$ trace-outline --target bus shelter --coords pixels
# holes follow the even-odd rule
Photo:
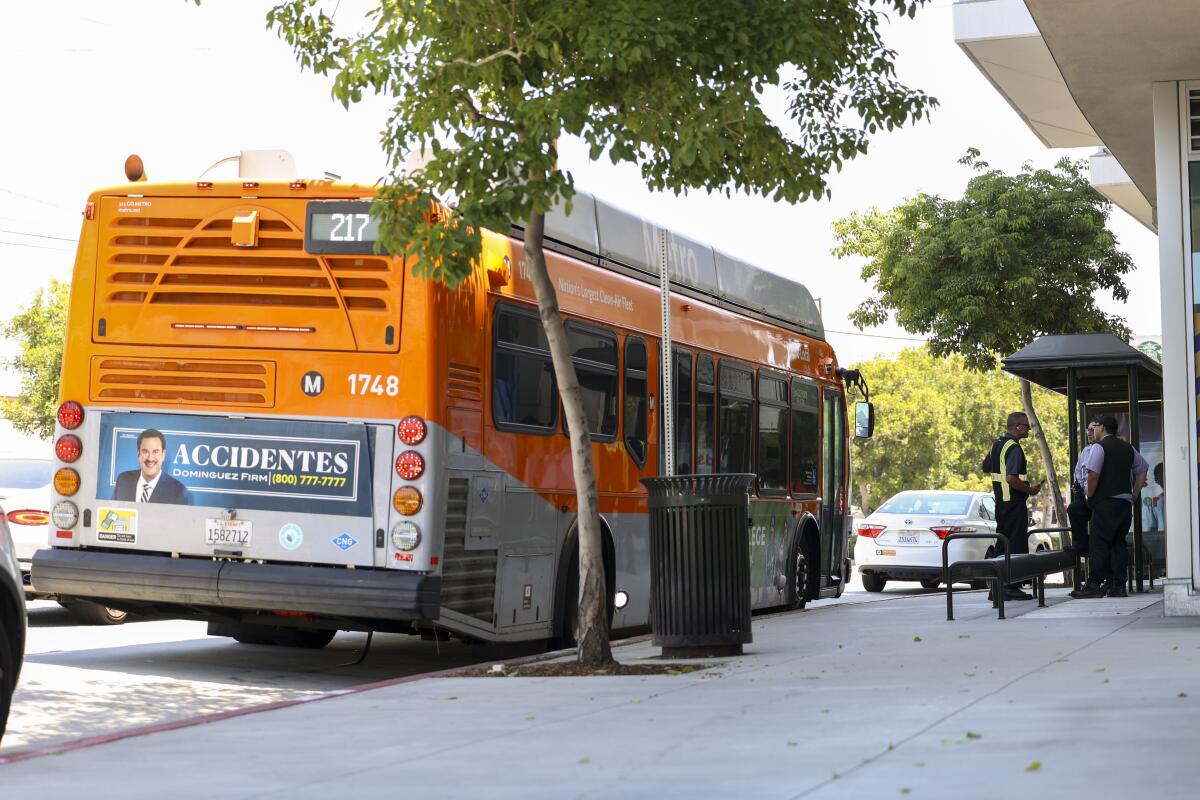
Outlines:
[[[1165,540],[1162,402],[1162,365],[1114,335],[1101,333],[1043,336],[1001,361],[1006,372],[1066,396],[1068,411],[1070,478],[1086,439],[1086,421],[1099,412],[1112,414],[1119,420],[1119,434],[1137,448],[1150,464],[1150,472],[1132,521],[1135,591],[1144,592],[1143,578],[1165,575]]]

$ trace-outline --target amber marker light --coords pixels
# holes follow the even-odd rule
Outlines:
[[[423,474],[425,467],[425,463],[423,458],[417,451],[409,450],[400,454],[397,458],[395,464],[395,468],[398,475],[405,480],[415,480]]]
[[[72,496],[79,490],[81,481],[79,474],[75,469],[68,467],[62,467],[55,472],[53,483],[56,491],[61,495],[66,496]]]
[[[393,499],[393,504],[396,511],[403,516],[412,516],[416,514],[420,511],[423,504],[423,499],[419,490],[414,487],[405,486],[399,488],[395,493]]]

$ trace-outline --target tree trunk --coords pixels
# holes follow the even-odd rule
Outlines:
[[[1031,386],[1028,380],[1020,379],[1020,388],[1024,411],[1028,418],[1046,471],[1045,479],[1051,490],[1054,503],[1056,526],[1065,526],[1067,518],[1065,505],[1054,467],[1047,441],[1036,414],[1032,399]]]
[[[858,486],[860,495],[860,504],[863,517],[871,515],[872,511],[869,501],[870,484],[860,482]]]
[[[543,249],[544,214],[535,212],[530,215],[525,231],[524,252],[529,277],[534,287],[542,323],[546,334],[570,436],[573,472],[578,503],[577,530],[579,550],[578,620],[563,622],[575,625],[578,663],[590,666],[601,666],[613,663],[610,647],[601,531],[598,510],[598,501],[591,442],[580,387],[574,367],[553,284],[549,277]]]

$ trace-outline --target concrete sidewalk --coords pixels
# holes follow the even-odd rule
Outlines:
[[[1038,610],[1033,602],[1010,603],[1010,620],[997,621],[982,592],[956,594],[956,622],[945,622],[942,594],[830,607],[758,619],[745,657],[716,661],[713,669],[674,676],[594,678],[431,678],[0,766],[0,795],[6,797],[175,798],[565,798],[648,797],[863,798],[898,797],[1011,798],[1020,794],[1193,797],[1200,774],[1192,724],[1200,708],[1200,623],[1162,616],[1160,595],[1078,602],[1051,591],[1051,608]],[[656,656],[648,642],[616,649],[619,660],[634,663]]]

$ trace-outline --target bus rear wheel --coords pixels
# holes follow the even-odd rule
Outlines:
[[[224,622],[209,622],[207,630],[208,635],[229,637],[242,644],[265,645],[274,645],[307,649],[320,649],[329,644],[336,635],[336,630],[311,630],[287,628],[277,626]]]
[[[797,542],[790,564],[790,572],[788,580],[787,609],[792,610],[799,610],[804,608],[809,598],[810,591],[809,580],[809,564],[806,549],[801,542]]]
[[[61,604],[67,609],[70,616],[76,623],[84,625],[116,625],[123,624],[127,618],[127,612],[117,609],[86,601],[69,601]]]

